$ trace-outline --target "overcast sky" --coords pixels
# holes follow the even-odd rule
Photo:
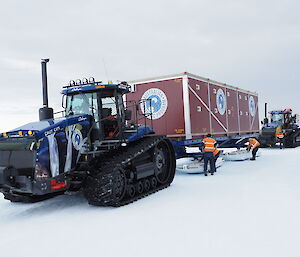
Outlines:
[[[97,80],[131,80],[188,71],[192,73],[259,93],[260,110],[262,114],[264,102],[268,102],[270,109],[290,107],[300,114],[299,87],[300,47],[300,2],[296,0],[277,1],[273,0],[193,0],[147,0],[122,1],[82,0],[53,0],[49,1],[33,0],[0,0],[0,87],[1,91],[0,110],[0,131],[4,131],[38,119],[38,108],[42,106],[40,58],[51,58],[48,65],[49,103],[56,111],[60,109],[61,101],[60,88],[71,79],[94,76]]]

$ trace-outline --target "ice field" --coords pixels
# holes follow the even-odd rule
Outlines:
[[[192,175],[177,173],[173,184],[168,188],[132,204],[119,208],[106,208],[89,206],[80,192],[74,195],[63,195],[40,203],[28,204],[11,203],[0,196],[0,224],[1,238],[0,242],[1,256],[19,257],[28,256],[58,257],[63,256],[99,256],[108,257],[112,256],[149,257],[181,256],[229,257],[254,256],[267,257],[284,256],[288,257],[299,256],[300,228],[300,169],[300,148],[296,149],[260,149],[262,154],[256,161],[232,162],[225,162],[214,176]]]

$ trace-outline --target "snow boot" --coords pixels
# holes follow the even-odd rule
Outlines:
[[[249,159],[252,160],[252,161],[257,159],[254,158]]]

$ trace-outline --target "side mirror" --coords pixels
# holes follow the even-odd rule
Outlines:
[[[132,111],[130,110],[125,110],[125,120],[127,120],[127,121],[132,119]]]

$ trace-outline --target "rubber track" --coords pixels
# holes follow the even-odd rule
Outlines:
[[[132,203],[141,199],[157,192],[166,188],[170,186],[170,184],[166,184],[166,185],[161,186],[154,189],[146,192],[131,199],[129,199],[120,203],[117,203],[113,205],[108,205],[114,207],[119,207]]]
[[[163,136],[157,136],[155,137],[151,137],[145,138],[135,143],[131,144],[126,147],[121,147],[118,150],[103,157],[102,156],[100,161],[105,158],[105,162],[99,162],[97,165],[98,167],[92,176],[95,177],[100,174],[104,181],[108,179],[112,181],[113,177],[113,173],[112,168],[118,165],[121,165],[121,167],[126,167],[127,164],[136,158],[140,155],[148,151],[153,148],[162,141],[167,138]],[[147,196],[163,189],[169,186],[172,181],[174,176],[172,176],[170,180],[163,185],[159,185],[155,188],[129,199],[126,195],[121,202],[116,202],[111,194],[112,190],[113,183],[102,183],[102,188],[98,191],[105,192],[101,195],[104,196],[96,202],[92,201],[89,201],[90,204],[104,206],[109,206],[118,207],[123,206],[138,200]]]

